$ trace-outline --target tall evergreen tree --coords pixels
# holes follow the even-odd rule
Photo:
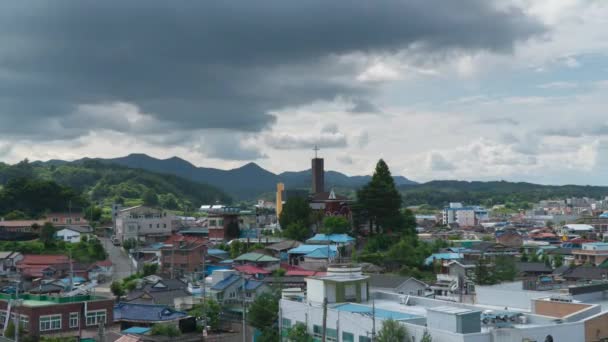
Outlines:
[[[358,204],[354,207],[358,211],[357,215],[362,216],[369,223],[370,231],[380,232],[387,229],[398,231],[402,230],[405,224],[405,220],[400,211],[402,201],[401,196],[397,190],[389,169],[387,164],[381,159],[377,163],[374,173],[370,182],[357,192]]]

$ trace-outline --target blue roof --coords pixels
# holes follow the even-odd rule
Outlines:
[[[120,332],[124,334],[144,334],[148,333],[151,329],[152,328],[144,327],[131,327],[127,329]]]
[[[242,278],[238,275],[233,274],[226,278],[224,279],[213,286],[212,285],[211,290],[220,291],[224,290],[225,289],[229,286],[240,280]]]
[[[463,254],[459,253],[435,253],[425,259],[425,265],[428,265],[432,264],[435,259],[439,260],[443,259],[450,260],[461,259],[463,258]]]
[[[406,320],[422,317],[414,315],[400,312],[392,311],[381,309],[375,308],[375,317],[383,319]],[[348,303],[334,307],[340,311],[344,311],[354,313],[359,313],[367,316],[371,316],[373,310],[371,307],[357,304]]]
[[[355,241],[355,239],[346,234],[316,234],[316,235],[306,241],[319,242],[323,242],[330,241],[336,243],[346,243],[350,242]]]
[[[289,250],[287,254],[307,254],[321,248],[327,249],[328,245],[317,245],[303,244],[298,247]],[[330,250],[337,252],[337,246],[335,245],[330,245]]]
[[[331,253],[330,254],[326,246],[323,248],[319,248],[314,251],[309,253],[304,256],[308,258],[323,259],[328,259],[329,257],[333,258],[337,255],[337,251],[331,251]]]
[[[606,213],[602,213],[601,215],[598,216],[601,218],[608,218],[608,212],[604,212]]]
[[[234,260],[232,259],[227,259],[220,261],[217,263],[224,264],[230,264],[234,263]]]
[[[73,283],[83,283],[87,280],[81,277],[73,277]],[[61,282],[67,285],[70,283],[70,278],[69,277],[61,279]]]
[[[247,280],[245,284],[245,290],[248,291],[254,290],[256,289],[263,284],[263,282],[254,280]]]
[[[173,321],[188,317],[188,315],[184,312],[173,310],[167,306],[163,305],[153,305],[129,303],[122,302],[114,306],[114,321],[121,321],[123,320],[128,321],[151,322]]]
[[[229,252],[219,249],[208,249],[207,252],[209,255],[216,256],[229,255]]]

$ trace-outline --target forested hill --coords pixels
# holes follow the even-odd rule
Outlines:
[[[67,163],[29,163],[25,161],[14,165],[0,164],[0,185],[4,186],[13,180],[23,178],[44,181],[51,181],[71,189],[85,198],[93,202],[103,202],[108,203],[116,200],[124,201],[128,204],[135,204],[141,202],[146,194],[152,193],[158,195],[159,204],[169,209],[194,208],[206,203],[213,203],[217,201],[224,203],[231,203],[231,198],[221,190],[212,186],[192,181],[172,175],[156,173],[140,169],[134,169],[90,160],[86,161]]]
[[[494,181],[486,182],[472,181],[432,181],[427,183],[412,185],[403,185],[398,188],[403,196],[405,206],[426,204],[436,207],[440,207],[452,202],[462,202],[470,204],[482,204],[488,206],[496,204],[515,203],[515,204],[532,203],[547,199],[574,197],[588,197],[600,199],[608,196],[608,187],[596,186],[562,185],[564,186],[543,185],[521,182]]]

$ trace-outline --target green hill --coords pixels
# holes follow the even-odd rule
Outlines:
[[[64,163],[29,163],[25,161],[14,165],[0,164],[0,184],[4,186],[17,179],[27,178],[50,184],[55,183],[66,189],[70,189],[92,203],[101,203],[108,204],[117,200],[124,201],[127,205],[141,203],[145,193],[153,192],[157,195],[161,205],[169,209],[195,208],[205,203],[213,203],[217,201],[224,203],[231,203],[231,198],[222,191],[212,186],[192,181],[172,175],[163,174],[90,160],[85,160],[80,162]]]

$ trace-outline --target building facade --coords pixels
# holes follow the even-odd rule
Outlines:
[[[461,227],[473,227],[488,220],[489,216],[488,212],[485,208],[477,206],[464,206],[460,203],[451,203],[448,207],[444,208],[442,220],[444,225],[452,225],[456,224]]]
[[[145,206],[137,206],[135,207],[121,209],[117,214],[115,222],[115,235],[118,240],[122,242],[129,239],[145,238],[147,240],[164,240],[173,233],[174,217],[161,209],[153,208]]]

